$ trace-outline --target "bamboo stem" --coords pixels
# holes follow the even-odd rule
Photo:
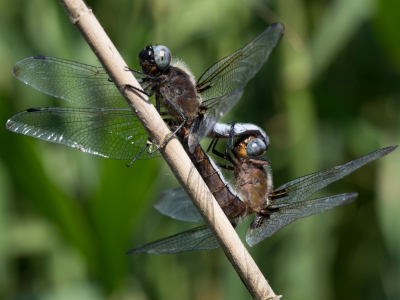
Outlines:
[[[177,139],[173,138],[160,152],[183,187],[202,215],[205,221],[216,236],[221,247],[254,299],[280,299],[274,293],[256,264],[250,255],[216,201],[195,168]],[[125,71],[126,64],[90,9],[80,0],[60,0],[66,10],[72,22],[80,31],[113,81],[119,88],[121,93],[138,117],[154,142],[159,145],[170,132],[155,108],[147,98],[134,92],[131,88],[124,88],[127,84],[140,88],[139,84],[131,73]]]

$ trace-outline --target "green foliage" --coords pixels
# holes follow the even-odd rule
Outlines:
[[[216,61],[242,46],[276,20],[286,25],[285,35],[267,63],[245,89],[244,97],[225,119],[258,124],[270,135],[271,144],[267,154],[272,162],[276,187],[295,177],[339,164],[382,147],[399,143],[400,73],[398,18],[398,0],[310,1],[179,1],[108,1],[86,1],[130,66],[138,69],[137,54],[145,45],[159,43],[167,45],[174,55],[186,61],[197,78]],[[125,168],[125,162],[94,157],[69,148],[15,134],[3,129],[0,133],[2,144],[0,154],[0,298],[13,299],[251,299],[248,293],[221,250],[156,256],[150,255],[124,256],[125,250],[194,226],[160,216],[152,207],[161,190],[178,185],[161,158],[135,162],[131,168]],[[400,237],[398,224],[400,187],[399,182],[400,157],[398,151],[365,167],[323,191],[325,195],[349,191],[359,192],[360,196],[354,204],[296,222],[250,250],[275,292],[289,299],[400,299]],[[25,86],[11,75],[12,65],[22,58],[36,54],[47,54],[96,65],[97,60],[59,4],[50,0],[6,1],[0,3],[0,100],[0,119],[3,123],[14,114],[29,107],[69,105]]]

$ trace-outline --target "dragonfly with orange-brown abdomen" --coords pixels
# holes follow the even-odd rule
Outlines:
[[[269,161],[260,155],[266,150],[265,144],[258,138],[250,135],[239,138],[230,148],[232,155],[228,153],[222,154],[215,150],[215,146],[213,152],[229,161],[230,165],[218,165],[234,172],[235,184],[234,191],[243,202],[233,202],[223,211],[236,211],[235,216],[229,216],[234,227],[241,219],[254,213],[254,218],[247,231],[246,236],[247,243],[252,246],[262,241],[293,221],[346,204],[354,200],[359,195],[355,193],[345,193],[321,198],[306,200],[313,194],[327,185],[340,179],[366,164],[390,153],[395,150],[397,146],[383,148],[343,164],[295,179],[275,189],[272,185],[272,176]],[[204,225],[130,250],[128,253],[176,253],[185,251],[214,249],[220,246],[208,226]],[[176,188],[162,193],[160,202],[154,206],[162,213],[175,219],[196,222],[203,220],[182,188]],[[223,201],[217,199],[218,203]]]

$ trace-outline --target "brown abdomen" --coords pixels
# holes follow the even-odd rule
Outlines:
[[[193,153],[188,150],[188,131],[184,129],[181,131],[186,131],[185,137],[181,140],[186,152],[195,166],[222,209],[228,218],[233,219],[246,215],[246,205],[236,194],[230,185],[226,181],[221,174],[215,164],[205,152],[200,145],[197,145]]]

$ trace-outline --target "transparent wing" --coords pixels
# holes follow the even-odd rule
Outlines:
[[[192,128],[189,138],[189,149],[192,153],[195,147],[198,143],[200,141],[210,133],[219,119],[240,99],[243,93],[243,89],[237,89],[232,92],[226,95],[216,98],[208,100],[202,103],[202,108],[206,110],[204,117],[198,122],[193,124],[197,124]]]
[[[38,90],[55,97],[87,107],[110,108],[125,108],[129,107],[103,68],[64,59],[49,56],[37,55],[36,56],[25,58],[15,64],[13,70],[15,77]]]
[[[306,199],[317,191],[333,182],[338,180],[351,173],[362,166],[376,159],[388,154],[397,148],[397,146],[392,146],[383,148],[356,159],[338,166],[311,174],[295,179],[275,189],[270,198],[272,206],[276,205],[293,203],[302,201]]]
[[[197,85],[198,92],[200,92],[204,100],[220,97],[239,88],[243,88],[247,83],[259,70],[263,64],[268,58],[272,50],[277,44],[283,35],[284,31],[284,26],[280,22],[272,25],[245,46],[219,61],[210,67],[199,79]]]
[[[141,253],[145,252],[153,254],[157,254],[166,253],[172,254],[181,252],[197,250],[209,250],[218,248],[219,244],[209,228],[205,225],[186,231],[182,232],[172,236],[161,239],[156,241],[133,249],[128,251],[127,254],[136,253]]]
[[[65,108],[51,107],[49,108],[34,108],[23,111],[15,115],[7,121],[6,126],[11,131],[38,138],[43,140],[65,145],[85,152],[110,158],[132,160],[139,151],[146,143],[148,135],[143,127],[130,108],[122,109],[76,108]],[[140,155],[139,159],[145,159],[160,156],[158,151],[151,154],[145,152]]]
[[[163,191],[160,196],[160,201],[153,206],[161,213],[172,218],[184,221],[193,222],[202,222],[203,219],[191,200],[187,195],[183,188],[179,187],[180,188],[176,188]]]
[[[358,195],[357,193],[346,193],[327,197],[309,200],[303,202],[299,202],[282,207],[265,218],[260,226],[256,228],[249,228],[246,233],[246,241],[251,247],[262,241],[287,225],[298,219],[302,218],[328,210],[338,206],[344,205],[353,201]]]

